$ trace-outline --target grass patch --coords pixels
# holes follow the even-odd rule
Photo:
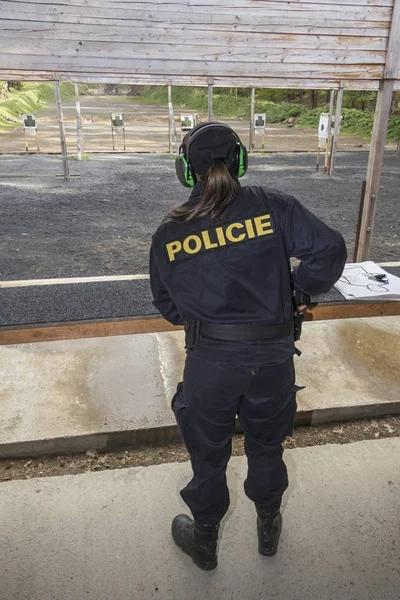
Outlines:
[[[55,102],[54,87],[53,83],[45,83],[41,84],[35,83],[24,83],[21,90],[11,89],[8,94],[7,99],[0,102],[0,130],[6,130],[20,123],[20,115],[24,113],[37,113],[45,108],[47,105]],[[70,83],[60,83],[60,90],[62,99],[67,100],[74,96],[74,86]]]
[[[86,160],[91,160],[92,156],[91,154],[83,152],[81,155],[81,160],[88,161]],[[74,154],[70,157],[74,160],[78,160],[78,158],[77,154]]]

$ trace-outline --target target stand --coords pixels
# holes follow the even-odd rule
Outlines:
[[[259,137],[261,144],[261,149],[264,150],[265,148],[266,119],[266,113],[255,113],[254,116],[253,123],[252,150],[256,150],[256,141]]]
[[[36,114],[22,114],[21,116],[24,133],[25,149],[26,152],[29,152],[28,141],[28,137],[32,136],[36,136],[36,141],[37,151],[40,152],[39,138],[38,133]]]
[[[181,141],[182,143],[184,137],[188,131],[191,131],[198,123],[198,114],[181,114]]]
[[[122,113],[116,114],[113,113],[110,120],[111,124],[113,151],[116,151],[115,144],[115,136],[123,135],[123,143],[124,151],[126,151],[126,141],[124,121],[124,116]]]

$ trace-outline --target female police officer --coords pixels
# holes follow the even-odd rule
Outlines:
[[[226,469],[231,453],[231,441],[237,415],[244,431],[248,470],[244,488],[247,495],[255,504],[257,513],[258,549],[261,554],[270,556],[276,553],[282,524],[280,509],[282,496],[289,483],[283,458],[282,442],[292,431],[296,407],[296,391],[294,369],[293,288],[299,305],[307,304],[307,295],[328,291],[340,276],[346,259],[346,247],[341,235],[318,219],[293,197],[269,188],[241,187],[238,180],[247,170],[247,152],[234,130],[221,123],[202,123],[187,134],[183,141],[176,162],[177,175],[182,185],[194,188],[188,202],[172,209],[153,237],[150,261],[151,283],[155,306],[166,319],[174,324],[185,324],[187,355],[183,379],[171,404],[191,459],[193,478],[180,493],[195,518],[179,515],[173,520],[172,533],[175,542],[201,569],[210,570],[217,566],[217,542],[219,525],[229,506],[229,494],[226,482]],[[292,277],[289,260],[291,256],[301,260]]]

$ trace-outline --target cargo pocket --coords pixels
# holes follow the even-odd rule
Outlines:
[[[294,429],[296,413],[297,411],[297,402],[296,397],[298,392],[305,388],[305,386],[299,386],[294,384],[292,392],[292,401],[289,408],[290,412],[290,417],[288,414],[288,422],[289,426],[285,436],[292,437]]]
[[[187,408],[187,403],[185,399],[183,386],[183,382],[179,382],[177,388],[177,390],[175,394],[172,399],[171,406],[172,409],[176,417],[176,411],[183,408]]]
[[[191,452],[191,448],[193,447],[193,440],[191,440],[192,437],[189,432],[188,421],[188,403],[185,397],[184,391],[183,382],[180,382],[177,387],[177,391],[174,396],[171,403],[171,407],[174,413],[175,417],[177,423],[182,437],[189,452]]]

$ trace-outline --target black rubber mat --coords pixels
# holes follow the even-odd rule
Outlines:
[[[152,304],[152,299],[149,280],[135,280],[131,281],[121,281],[52,285],[6,288],[0,289],[0,326],[5,326],[86,320],[124,317],[158,315],[157,311]],[[312,302],[325,303],[340,301],[344,299],[338,291],[333,289],[326,293],[312,298]],[[400,267],[386,269],[392,273],[400,277]]]

